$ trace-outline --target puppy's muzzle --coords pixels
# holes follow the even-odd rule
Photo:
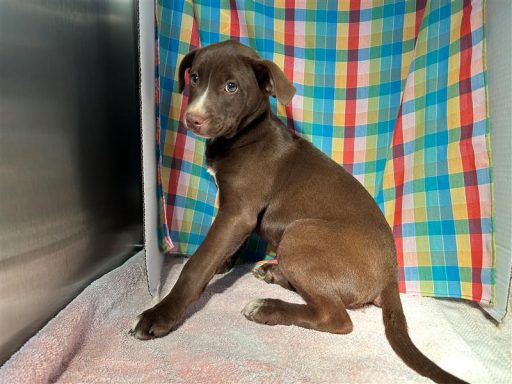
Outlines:
[[[193,130],[194,131],[200,131],[206,119],[205,119],[204,115],[194,112],[187,112],[185,118],[187,125],[188,128]]]

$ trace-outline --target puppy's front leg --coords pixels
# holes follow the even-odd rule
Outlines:
[[[220,208],[216,218],[205,239],[198,249],[185,265],[176,283],[169,294],[158,304],[152,308],[147,310],[140,315],[136,324],[131,332],[134,336],[140,339],[149,339],[166,335],[178,325],[189,305],[198,299],[215,273],[229,257],[235,253],[255,227],[257,220],[257,215],[253,215],[249,212],[229,210]]]

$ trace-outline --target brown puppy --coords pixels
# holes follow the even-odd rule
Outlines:
[[[137,338],[146,339],[164,336],[177,327],[188,306],[198,298],[216,272],[224,267],[254,230],[277,249],[278,265],[264,265],[254,270],[256,277],[297,291],[305,301],[305,305],[293,304],[273,299],[256,299],[247,304],[242,313],[250,320],[264,324],[295,325],[316,330],[342,334],[351,333],[353,326],[347,310],[371,303],[382,306],[386,335],[395,352],[413,369],[437,382],[462,383],[459,379],[444,371],[422,354],[410,340],[398,290],[396,256],[393,235],[383,215],[373,199],[361,184],[341,167],[308,142],[287,129],[271,111],[268,96],[274,96],[283,104],[288,104],[296,90],[274,63],[262,59],[251,49],[231,40],[189,52],[182,61],[179,70],[180,92],[184,89],[184,75],[190,70],[190,96],[185,118],[187,128],[200,136],[208,138],[206,149],[206,163],[219,188],[220,207],[215,220],[204,241],[186,264],[173,289],[159,304],[141,314],[132,332]]]

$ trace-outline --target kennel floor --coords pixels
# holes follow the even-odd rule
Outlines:
[[[335,335],[294,327],[260,325],[246,320],[240,312],[246,303],[255,298],[279,298],[292,302],[303,302],[297,294],[258,280],[250,272],[252,265],[239,265],[226,274],[216,276],[198,302],[188,311],[186,319],[176,331],[161,339],[141,341],[130,336],[128,332],[137,315],[155,303],[147,289],[144,254],[140,252],[122,265],[94,282],[32,338],[0,368],[0,383],[96,383],[100,382],[131,383],[426,383],[431,382],[409,369],[393,352],[385,337],[380,308],[372,306],[350,312],[355,331],[348,335]],[[401,295],[412,339],[423,352],[446,370],[472,383],[512,383],[512,327],[509,314],[498,327],[475,304],[407,295]],[[166,294],[176,280],[186,260],[169,256],[164,267],[162,292]]]

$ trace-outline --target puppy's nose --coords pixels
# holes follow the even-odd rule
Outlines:
[[[206,118],[202,115],[198,113],[192,112],[187,112],[185,118],[188,126],[192,128],[200,128],[204,122]]]

